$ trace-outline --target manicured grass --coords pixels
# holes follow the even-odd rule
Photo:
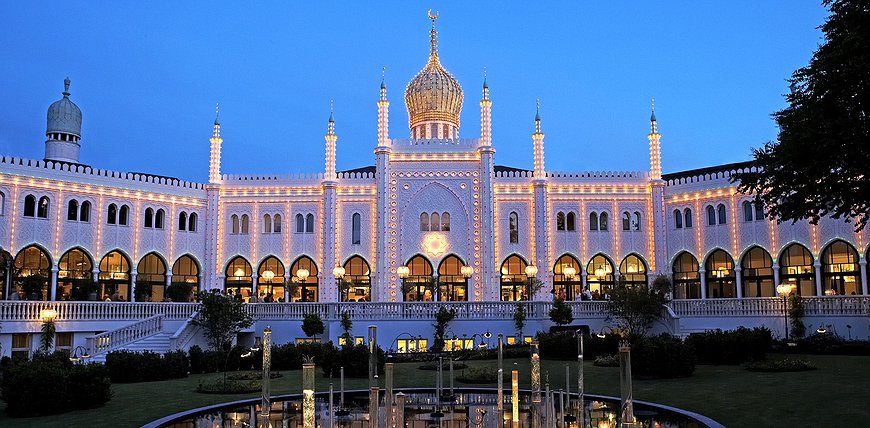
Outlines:
[[[740,427],[745,426],[866,426],[870,425],[870,366],[870,357],[834,356],[799,356],[813,362],[819,369],[814,371],[789,373],[759,373],[746,371],[738,366],[698,366],[693,377],[667,380],[634,380],[634,395],[636,399],[670,405],[704,414],[728,426]],[[101,427],[135,427],[169,414],[206,405],[254,397],[259,394],[221,395],[198,394],[194,391],[198,383],[222,375],[210,374],[169,381],[113,385],[114,398],[102,408],[46,417],[19,419],[0,414],[0,427],[61,427],[78,426]],[[585,366],[587,392],[615,396],[619,394],[619,369],[596,367],[588,361]],[[434,385],[435,372],[418,370],[419,363],[403,363],[396,366],[395,377],[396,387]],[[300,393],[301,372],[289,371],[281,378],[272,380],[272,394]],[[549,375],[551,388],[564,388],[564,361],[542,360],[542,374]],[[529,388],[529,360],[505,360],[505,370],[520,369],[521,388]],[[347,379],[347,389],[366,389],[367,379]],[[317,386],[319,391],[326,390],[330,380],[323,378],[318,370]],[[468,362],[469,366],[496,365],[494,360]],[[572,378],[571,388],[576,391],[576,378]],[[571,364],[572,376],[576,376],[573,362],[566,362]],[[339,380],[333,379],[336,390]],[[774,353],[770,358],[782,358]]]

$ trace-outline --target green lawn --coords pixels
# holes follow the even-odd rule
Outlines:
[[[670,405],[704,414],[728,426],[738,427],[749,426],[870,426],[870,357],[830,356],[805,356],[818,366],[820,370],[798,373],[752,373],[735,366],[699,366],[691,378],[667,380],[634,380],[635,399]],[[198,383],[218,375],[194,375],[185,379],[157,382],[113,385],[114,397],[105,407],[40,418],[15,419],[0,413],[0,427],[62,427],[77,426],[106,427],[135,427],[169,414],[205,405],[255,397],[259,394],[225,395],[207,395],[194,392]],[[586,392],[615,396],[619,395],[619,376],[617,368],[599,368],[586,363]],[[395,377],[396,387],[434,385],[435,372],[417,370],[418,363],[404,363],[396,366]],[[291,371],[272,381],[273,394],[299,393],[301,372]],[[564,362],[543,360],[541,374],[548,374],[552,387],[564,387]],[[520,369],[521,388],[528,388],[529,360],[519,360],[505,360],[505,370]],[[365,389],[368,383],[364,378],[346,381],[348,389]],[[318,390],[327,390],[330,380],[321,377],[318,369]],[[496,361],[471,361],[469,365],[494,365]],[[577,381],[572,379],[572,390]]]

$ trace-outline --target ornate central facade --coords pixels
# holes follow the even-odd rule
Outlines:
[[[409,138],[392,139],[387,125],[391,106],[384,81],[377,100],[378,134],[374,146],[374,166],[338,173],[335,166],[340,138],[331,115],[325,137],[325,171],[308,175],[221,175],[220,121],[214,123],[207,185],[145,174],[108,171],[79,163],[82,113],[70,99],[68,80],[61,100],[49,107],[45,161],[6,157],[0,158],[0,245],[3,251],[3,299],[161,301],[191,299],[195,289],[221,289],[248,300],[307,302],[364,301],[496,301],[501,300],[604,299],[615,283],[646,284],[659,273],[674,278],[674,299],[774,296],[776,284],[789,283],[804,296],[867,294],[867,232],[855,233],[850,224],[827,218],[818,223],[777,224],[747,195],[739,194],[728,178],[751,164],[734,164],[663,175],[656,115],[649,120],[650,171],[637,172],[553,172],[545,169],[543,124],[539,114],[530,125],[534,170],[496,166],[491,123],[492,101],[484,78],[479,104],[481,121],[479,138],[459,139],[460,117],[464,96],[461,86],[441,63],[433,18],[428,62],[403,93],[409,117]],[[539,291],[529,287],[529,275],[543,282]]]

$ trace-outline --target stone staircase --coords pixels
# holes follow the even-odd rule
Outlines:
[[[118,351],[125,350],[135,352],[142,352],[149,351],[162,354],[170,351],[172,332],[163,332],[155,334],[134,342],[122,346],[111,350],[114,351]],[[101,353],[94,355],[90,361],[97,362],[105,362],[105,359],[108,352],[101,352]]]

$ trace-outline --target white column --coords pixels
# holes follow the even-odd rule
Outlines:
[[[53,266],[51,270],[51,275],[50,288],[49,292],[51,301],[55,301],[57,297],[56,294],[57,286],[58,272],[59,270],[57,266]],[[862,278],[863,280],[863,275]]]
[[[707,298],[706,291],[706,270],[702,268],[700,270],[699,268],[699,273],[701,286],[701,290],[700,291],[702,300]]]
[[[775,287],[780,284],[780,274],[779,265],[778,263],[774,263],[772,267],[773,268],[774,278],[774,287]]]
[[[867,260],[862,258],[859,262],[860,269],[861,287],[861,294],[866,295],[868,294],[867,275],[867,271],[866,269],[867,265]]]
[[[130,275],[131,279],[131,286],[129,292],[129,296],[130,302],[134,302],[136,301],[135,297],[135,293],[137,277],[137,273],[135,269],[134,269]]]
[[[816,290],[817,296],[825,296],[822,289],[822,285],[821,264],[817,258],[814,262],[815,281],[816,285]]]
[[[742,269],[736,268],[735,266],[735,281],[736,297],[738,298],[742,298],[743,296],[742,279]]]

